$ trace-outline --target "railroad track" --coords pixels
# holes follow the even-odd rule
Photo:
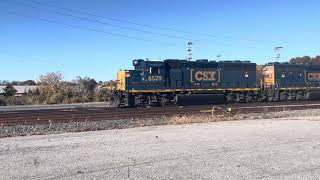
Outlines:
[[[69,122],[90,121],[111,120],[149,118],[163,116],[173,116],[197,114],[210,113],[222,113],[221,111],[229,113],[224,109],[231,108],[231,114],[232,113],[257,113],[277,111],[320,108],[320,101],[296,101],[292,102],[275,102],[263,103],[265,102],[243,104],[239,103],[235,104],[225,104],[215,105],[221,110],[212,112],[213,105],[209,106],[190,106],[182,107],[172,106],[161,108],[163,107],[153,107],[145,108],[147,107],[125,108],[111,108],[113,107],[105,108],[74,108],[43,110],[12,111],[0,112],[0,127],[18,125],[28,125],[41,124],[60,123]]]

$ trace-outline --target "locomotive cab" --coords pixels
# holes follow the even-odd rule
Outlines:
[[[145,104],[147,100],[150,103],[150,94],[157,94],[158,91],[166,88],[165,85],[165,76],[164,61],[153,61],[138,59],[133,61],[134,70],[122,70],[118,71],[117,76],[117,94],[120,104],[126,106],[132,106],[138,104]],[[157,102],[158,100],[156,96],[152,96],[154,100],[153,101]]]

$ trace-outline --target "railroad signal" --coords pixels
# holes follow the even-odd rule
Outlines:
[[[279,62],[280,60],[280,54],[281,56],[280,51],[280,50],[284,48],[282,47],[278,46],[280,47],[276,47],[274,48],[276,55],[276,57],[275,62]]]
[[[192,61],[193,60],[192,53],[192,47],[193,43],[191,41],[187,41],[187,59],[188,61]]]
[[[217,54],[216,56],[218,60],[219,61],[220,61],[220,57],[223,56],[221,54]]]

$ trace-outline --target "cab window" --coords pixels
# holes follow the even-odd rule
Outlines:
[[[160,74],[160,68],[158,67],[150,67],[150,74]]]

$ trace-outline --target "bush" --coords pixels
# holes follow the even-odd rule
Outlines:
[[[12,84],[7,85],[3,90],[4,90],[4,95],[7,96],[14,96],[17,91]]]
[[[102,88],[100,89],[96,92],[95,91],[94,100],[97,102],[104,102],[110,100],[110,91],[106,89]]]
[[[17,97],[15,96],[6,96],[8,97],[4,97],[4,99],[3,99],[5,103],[4,105],[30,105],[34,104],[34,101],[32,97],[26,96]]]
[[[0,99],[0,106],[6,106],[5,97],[1,96]]]
[[[110,100],[110,89],[100,88],[99,90],[97,87],[97,83],[94,79],[87,77],[82,78],[78,77],[77,79],[70,82],[64,81],[61,72],[51,72],[44,75],[41,75],[37,83],[38,87],[37,88],[28,90],[24,96],[19,97],[15,97],[16,91],[12,85],[13,84],[8,84],[5,90],[4,97],[0,97],[0,105],[22,105],[37,104],[41,104],[78,103],[98,101],[99,102],[104,102]],[[36,84],[33,80],[28,80],[23,83],[17,83],[20,84],[27,84],[32,85]]]

